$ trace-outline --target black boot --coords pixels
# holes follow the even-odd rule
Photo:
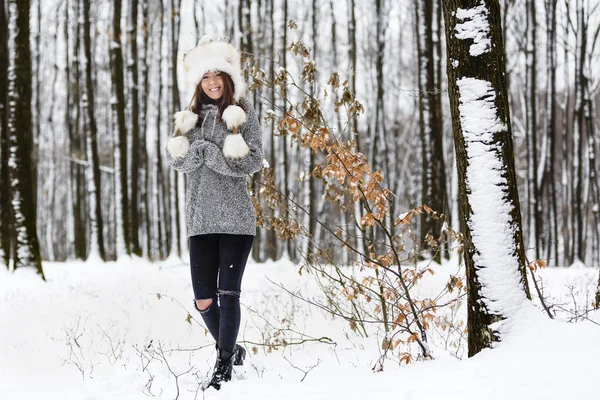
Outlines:
[[[213,387],[217,390],[220,390],[222,382],[227,382],[231,380],[233,363],[233,354],[228,352],[219,350],[218,355],[211,380],[206,388]]]
[[[236,366],[243,366],[246,355],[246,350],[241,346],[242,345],[236,344],[234,349],[233,358],[233,365]]]

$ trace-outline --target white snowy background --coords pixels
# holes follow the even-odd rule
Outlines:
[[[311,274],[298,274],[299,266],[285,261],[248,265],[241,298],[243,314],[239,340],[249,351],[245,366],[236,368],[233,380],[219,391],[199,391],[199,385],[209,372],[215,357],[214,344],[193,308],[187,263],[176,259],[154,264],[138,259],[123,259],[116,263],[45,263],[48,282],[43,282],[29,270],[17,270],[13,275],[0,269],[0,398],[13,400],[176,399],[179,387],[179,399],[363,399],[392,397],[398,399],[597,399],[599,394],[596,365],[600,355],[600,313],[596,311],[569,324],[573,311],[588,308],[594,293],[598,270],[580,265],[543,270],[537,273],[549,302],[563,308],[556,320],[551,320],[537,308],[526,305],[516,314],[502,343],[470,359],[466,359],[466,341],[432,327],[429,334],[435,359],[406,365],[391,357],[385,361],[383,372],[372,372],[381,354],[377,327],[370,327],[370,336],[364,339],[351,330],[348,323],[291,296],[274,282],[293,292],[319,299],[319,292]],[[434,268],[436,273],[422,280],[418,290],[423,293],[437,293],[458,270],[458,261],[454,260]],[[466,318],[465,301],[456,312],[443,308],[440,314],[457,322]],[[280,344],[284,338],[291,344],[268,352],[263,343]],[[189,312],[192,323],[185,322]]]
[[[211,369],[215,355],[214,344],[193,308],[187,257],[154,263],[125,256],[113,263],[87,262],[44,263],[46,283],[28,269],[10,272],[0,267],[0,400],[187,399],[217,398],[230,399],[363,399],[390,397],[409,400],[434,399],[600,399],[597,364],[600,359],[600,311],[589,311],[597,288],[598,270],[580,264],[537,271],[546,301],[557,314],[553,321],[540,310],[538,298],[516,309],[506,325],[502,342],[468,360],[464,330],[442,330],[433,325],[428,332],[434,360],[405,364],[391,356],[385,359],[381,373],[372,371],[381,358],[381,327],[368,325],[369,337],[361,337],[348,323],[287,293],[323,300],[312,275],[298,273],[300,266],[286,260],[248,265],[242,289],[242,324],[238,341],[250,352],[244,366],[236,368],[233,380],[219,392],[198,390]],[[436,267],[434,276],[427,275],[414,290],[434,297],[461,268],[456,254],[452,260]],[[466,300],[456,308],[442,308],[437,315],[464,329],[466,322]],[[180,48],[193,45],[189,21],[184,19]],[[359,91],[369,92],[374,85],[367,79],[359,80]],[[398,46],[398,56],[409,70],[410,55],[404,56]],[[408,72],[398,77],[412,82],[413,78]],[[364,18],[361,27],[371,22]],[[51,244],[51,233],[45,239]],[[483,227],[491,220],[484,218]]]

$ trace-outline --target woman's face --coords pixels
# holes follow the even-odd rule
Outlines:
[[[220,99],[223,95],[223,87],[224,83],[220,72],[215,72],[209,71],[202,76],[201,83],[201,87],[204,93],[210,98],[214,100]]]

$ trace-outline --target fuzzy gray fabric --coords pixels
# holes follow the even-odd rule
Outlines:
[[[186,201],[186,222],[188,236],[216,233],[256,235],[256,214],[246,186],[246,177],[260,170],[263,162],[262,131],[254,107],[243,98],[240,102],[247,108],[247,121],[239,127],[239,132],[245,140],[250,150],[249,154],[240,159],[227,158],[222,151],[224,141],[226,136],[231,133],[219,118],[217,106],[204,104],[199,116],[203,121],[186,134],[191,143],[186,156],[173,158],[167,150],[167,162],[176,170],[187,174]]]

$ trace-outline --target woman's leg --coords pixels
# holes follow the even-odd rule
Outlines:
[[[198,235],[190,237],[189,241],[190,255],[190,264],[192,283],[195,298],[194,303],[195,308],[200,312],[203,320],[214,339],[218,341],[219,337],[220,309],[217,300],[217,278],[219,263],[219,258],[218,235]]]
[[[225,358],[233,353],[236,342],[240,324],[240,299],[241,283],[246,263],[252,247],[254,236],[248,235],[234,235],[224,234],[220,236],[219,245],[219,263],[218,292],[220,307],[220,321],[218,345],[219,349],[225,354]]]

